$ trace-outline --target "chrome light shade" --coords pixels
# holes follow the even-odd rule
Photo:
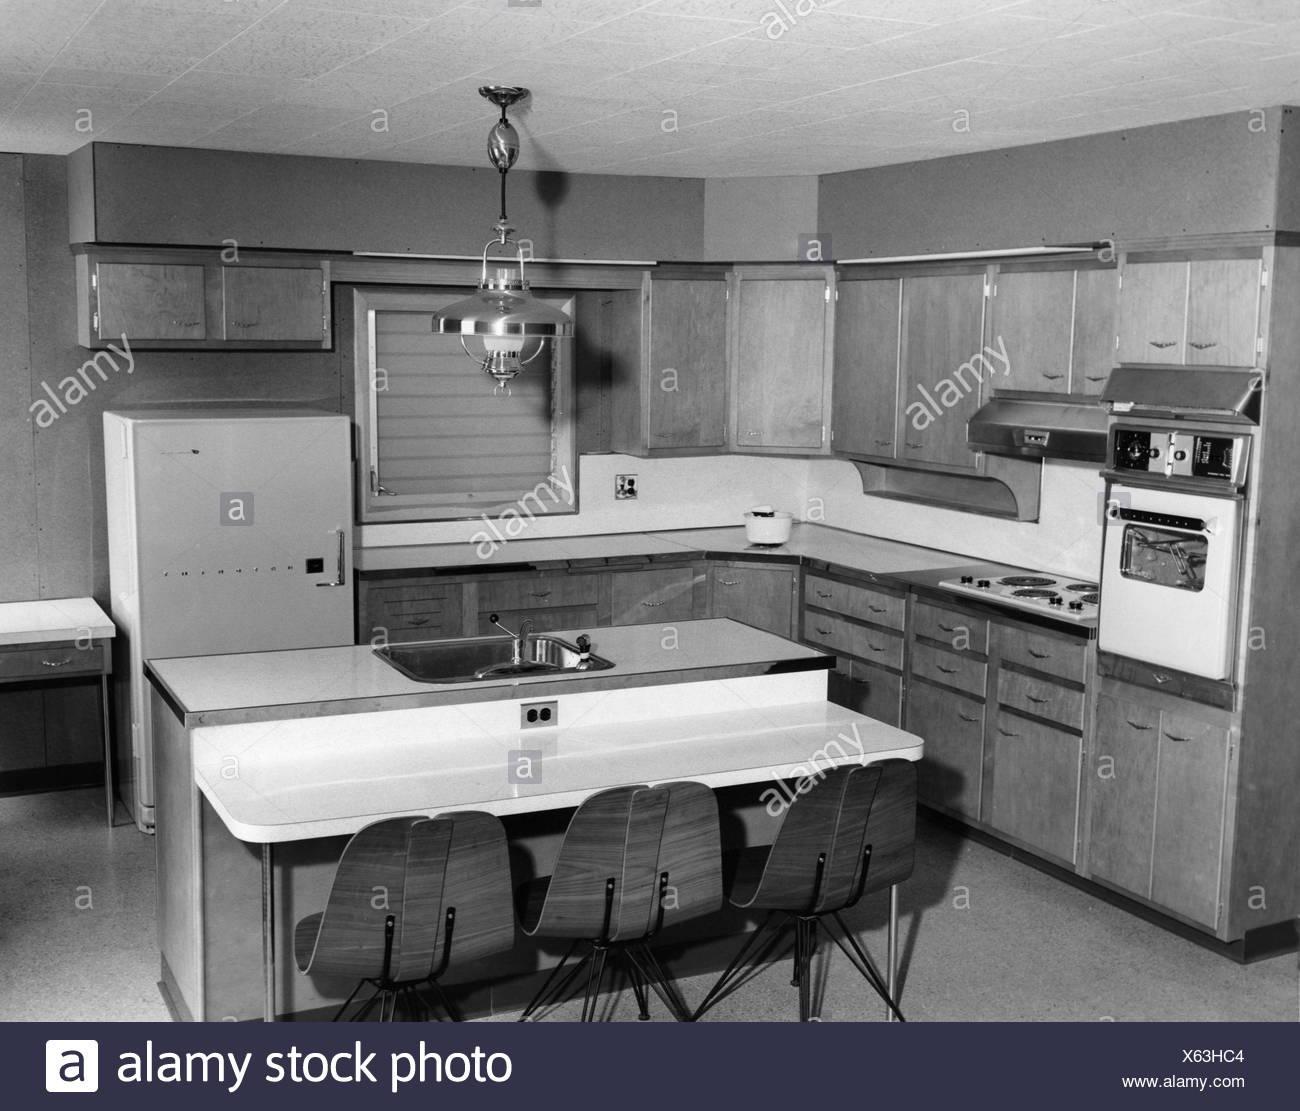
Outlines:
[[[519,151],[518,135],[506,117],[506,108],[528,95],[528,90],[516,87],[484,86],[478,92],[501,107],[501,117],[488,135],[488,156],[501,175],[501,212],[494,229],[496,236],[483,247],[480,283],[477,292],[446,307],[432,318],[435,333],[460,335],[463,348],[497,384],[500,391],[544,348],[541,342],[526,359],[519,358],[528,341],[572,337],[573,321],[564,313],[541,302],[529,293],[529,284],[524,275],[524,255],[506,215],[505,178]],[[515,246],[514,266],[502,265],[489,277],[487,252],[494,246]],[[471,349],[466,337],[479,337],[482,345],[481,353]]]

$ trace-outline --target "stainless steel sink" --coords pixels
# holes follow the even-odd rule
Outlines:
[[[528,675],[579,673],[606,669],[613,666],[611,661],[591,653],[584,662],[578,646],[553,636],[542,634],[527,638],[525,655],[518,663],[514,661],[515,639],[506,635],[391,644],[375,649],[376,655],[409,678],[420,682],[449,684]]]

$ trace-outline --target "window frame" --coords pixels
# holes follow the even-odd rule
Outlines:
[[[375,491],[372,473],[378,475],[378,433],[373,370],[376,364],[374,313],[387,311],[421,313],[433,317],[432,299],[456,299],[467,295],[463,287],[439,284],[404,290],[359,285],[351,286],[353,335],[354,420],[357,430],[356,487],[356,519],[362,525],[417,521],[440,522],[494,518],[511,511],[528,518],[534,516],[533,507],[545,507],[547,516],[578,513],[574,362],[572,341],[552,341],[551,376],[551,409],[552,471],[532,487],[497,501],[472,500],[472,495],[442,495],[430,493],[383,495]],[[576,291],[537,292],[538,297],[558,305],[572,316]],[[524,374],[546,372],[541,359],[525,367]],[[548,484],[555,495],[545,502],[538,492]],[[564,502],[561,490],[572,487],[572,501]],[[494,383],[484,374],[484,391],[490,392]]]

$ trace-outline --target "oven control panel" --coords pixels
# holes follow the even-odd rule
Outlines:
[[[1115,471],[1173,478],[1201,479],[1209,484],[1240,485],[1244,481],[1250,438],[1241,434],[1171,430],[1164,428],[1116,425],[1111,428],[1110,464]]]

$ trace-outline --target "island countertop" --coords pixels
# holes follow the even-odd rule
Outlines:
[[[381,659],[369,645],[149,660],[146,673],[182,725],[216,725],[552,696],[562,687],[564,694],[632,686],[648,686],[833,668],[834,656],[728,619],[721,618],[656,624],[603,627],[547,634],[570,640],[585,630],[592,638],[592,650],[615,665],[602,671],[498,678],[466,683],[442,684],[413,681]]]

